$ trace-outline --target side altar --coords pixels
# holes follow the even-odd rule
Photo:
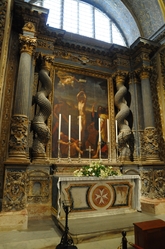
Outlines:
[[[63,202],[68,200],[73,203],[72,209],[69,215],[69,218],[74,218],[93,217],[98,216],[120,214],[130,212],[139,211],[141,210],[140,201],[140,179],[139,175],[123,175],[119,176],[111,176],[106,178],[90,177],[60,176],[53,176],[52,197],[52,215],[56,217],[57,221],[65,218],[65,214],[63,208]]]

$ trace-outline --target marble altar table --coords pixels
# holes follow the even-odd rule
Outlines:
[[[112,176],[105,178],[91,177],[57,176],[53,176],[52,195],[52,215],[56,216],[57,221],[65,218],[65,213],[63,209],[63,201],[69,200],[74,204],[71,211],[69,214],[69,218],[93,217],[98,216],[119,214],[124,213],[137,211],[141,211],[140,202],[140,179],[139,175],[123,175],[119,176]]]

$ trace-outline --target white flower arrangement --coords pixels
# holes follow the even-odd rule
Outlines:
[[[119,169],[115,169],[111,166],[106,166],[100,162],[91,162],[91,164],[81,167],[83,168],[78,169],[73,172],[74,176],[89,176],[105,178],[109,176],[114,176],[121,175],[121,173]]]

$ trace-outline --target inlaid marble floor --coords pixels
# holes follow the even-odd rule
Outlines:
[[[127,228],[127,240],[134,243],[134,236],[133,229],[128,229],[130,223],[144,221],[149,220],[160,219],[165,220],[165,214],[156,216],[137,212],[132,217],[128,214],[124,214],[121,219],[121,216],[117,215],[110,217],[111,222],[108,221],[106,216],[102,221],[97,219],[86,219],[86,218],[79,220],[69,220],[69,231],[76,234],[83,233],[91,233],[91,231],[100,231],[108,228],[109,230],[114,232],[107,236],[106,236],[89,239],[85,242],[80,243],[76,244],[77,249],[117,249],[121,242],[122,237],[120,232],[125,228]],[[27,230],[23,231],[15,231],[17,230],[9,231],[0,231],[0,249],[55,249],[60,242],[62,234],[51,218],[37,220],[35,219],[29,221],[29,225]],[[128,249],[133,248],[130,246],[128,246]]]

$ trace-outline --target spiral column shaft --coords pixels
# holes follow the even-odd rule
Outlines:
[[[132,134],[131,130],[127,123],[126,119],[129,114],[130,110],[128,106],[124,97],[125,96],[127,92],[127,88],[124,85],[126,74],[124,73],[118,72],[115,77],[116,83],[117,91],[115,95],[115,104],[118,110],[119,110],[116,116],[116,118],[119,130],[118,140],[119,142],[119,146],[120,158],[123,160],[127,159],[130,155],[129,141],[130,137]]]
[[[49,75],[50,70],[53,57],[49,56],[43,56],[42,59],[42,66],[40,71],[39,72],[39,80],[41,84],[41,88],[36,94],[33,99],[39,110],[35,115],[33,120],[32,123],[32,129],[34,133],[34,138],[32,147],[33,155],[33,159],[37,160],[38,159],[42,159],[46,158],[45,147],[47,144],[50,138],[50,131],[48,127],[45,122],[47,120],[51,113],[51,104],[49,100],[48,101],[48,96],[52,90],[52,82]]]

